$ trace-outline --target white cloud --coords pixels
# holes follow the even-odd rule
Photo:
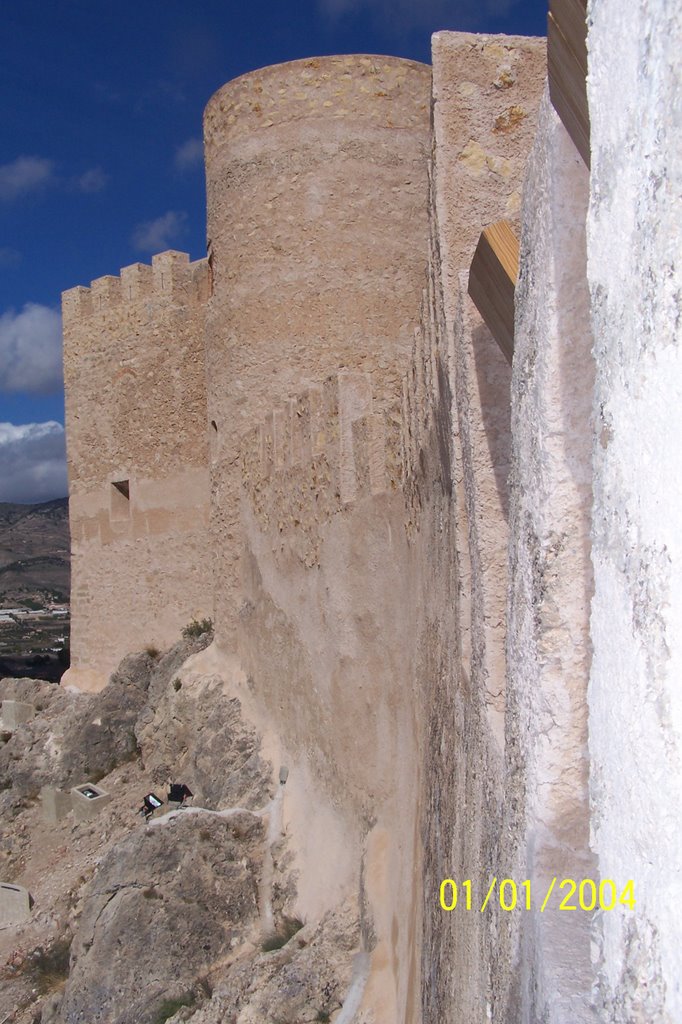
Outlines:
[[[0,316],[0,391],[46,394],[58,391],[62,384],[61,318],[58,312],[48,307],[33,303],[27,303],[20,312],[9,310]]]
[[[132,243],[137,249],[148,252],[157,253],[169,248],[173,240],[185,233],[187,216],[184,212],[170,211],[154,220],[138,224],[135,228],[132,235]]]
[[[75,191],[87,194],[99,192],[107,185],[108,177],[101,167],[90,168],[80,175],[66,176],[57,174],[52,159],[22,156],[9,163],[0,166],[0,201],[10,202],[29,194],[35,194],[48,188]]]
[[[75,184],[79,191],[89,194],[98,192],[103,190],[107,183],[108,177],[100,167],[96,167],[88,170],[75,179]]]
[[[10,202],[24,195],[41,189],[54,181],[54,166],[53,161],[43,158],[21,156],[9,163],[0,166],[0,200]]]
[[[0,422],[0,501],[13,502],[34,502],[50,500],[67,494],[67,481],[64,428],[55,421],[20,425]]]
[[[175,153],[174,162],[177,169],[183,171],[192,169],[203,163],[203,143],[201,139],[197,138],[193,138],[188,140],[179,147]]]

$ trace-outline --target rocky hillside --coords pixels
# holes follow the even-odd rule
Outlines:
[[[357,903],[340,906],[318,921],[303,922],[298,914],[296,875],[281,823],[282,785],[260,753],[259,737],[243,721],[239,702],[224,691],[221,678],[193,673],[189,659],[212,639],[209,634],[182,642],[162,657],[155,650],[126,658],[103,692],[93,697],[27,679],[0,680],[0,699],[28,701],[37,712],[25,725],[0,731],[0,881],[26,887],[34,901],[26,921],[0,929],[0,1019],[17,1024],[162,1024],[193,1019],[196,1024],[349,1021],[357,997],[358,965],[364,963]],[[65,789],[85,781],[99,784],[112,798],[92,820],[76,820],[73,810],[52,825],[44,817],[40,796],[45,786]],[[166,801],[169,780],[187,784],[194,795],[189,806],[172,811],[166,802],[147,824],[137,811],[145,794],[152,791]]]
[[[42,606],[46,600],[68,601],[70,585],[68,499],[64,498],[33,505],[0,503],[0,607],[17,606],[30,601]]]

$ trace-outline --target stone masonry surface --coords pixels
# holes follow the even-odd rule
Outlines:
[[[364,55],[314,58],[258,70],[222,87],[205,109],[208,258],[168,253],[64,294],[65,363],[73,567],[73,663],[65,682],[97,691],[129,649],[168,646],[192,617],[215,619],[215,641],[179,668],[172,699],[197,677],[240,706],[274,768],[288,767],[279,807],[296,877],[296,912],[312,926],[350,904],[360,923],[357,1024],[566,1024],[672,1022],[682,1015],[679,984],[680,698],[681,617],[679,259],[682,164],[678,131],[682,18],[672,0],[590,0],[588,14],[590,171],[543,92],[546,64],[544,40],[441,32],[433,36],[433,69],[402,59]],[[541,889],[555,876],[635,882],[637,906],[595,914],[528,911],[445,914],[436,899],[441,879],[529,878]],[[521,241],[512,371],[467,295],[467,273],[481,229],[504,217]],[[214,783],[210,759],[201,765],[207,787]]]
[[[210,272],[206,259],[191,264],[186,254],[169,252],[154,258],[152,267],[137,264],[123,269],[120,277],[105,277],[93,282],[91,288],[75,288],[63,295],[64,353],[73,580],[72,599],[71,668],[65,680],[84,689],[101,689],[123,654],[145,646],[167,647],[192,617],[210,616],[208,528],[208,440],[203,352],[204,312],[210,286]]]

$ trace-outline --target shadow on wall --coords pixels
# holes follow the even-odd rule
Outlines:
[[[489,454],[489,464],[493,471],[501,512],[507,525],[509,521],[509,475],[511,459],[511,368],[487,327],[482,324],[474,328],[472,334],[475,369],[480,401],[481,417]]]

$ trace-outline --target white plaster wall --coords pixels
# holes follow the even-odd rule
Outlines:
[[[585,913],[558,911],[561,894],[540,914],[540,905],[552,879],[593,877],[595,867],[589,852],[587,689],[590,660],[589,625],[591,574],[589,551],[591,492],[591,400],[594,374],[585,267],[585,228],[589,175],[546,95],[541,106],[537,137],[529,162],[523,197],[520,276],[516,292],[515,346],[512,382],[512,452],[507,669],[506,770],[507,877],[532,880],[534,909],[510,916],[503,926],[512,930],[518,958],[509,1004],[495,1006],[493,1020],[572,1024],[595,1020],[591,999],[590,927]]]
[[[602,914],[595,932],[599,953],[601,1020],[615,1021],[682,1021],[682,600],[682,364],[680,321],[682,210],[682,9],[676,0],[624,3],[620,0],[601,0],[590,4],[588,93],[592,136],[592,163],[588,233],[588,273],[592,299],[596,363],[593,557],[595,586],[591,625],[594,653],[589,695],[593,838],[601,876],[622,884],[633,878],[637,903],[634,912],[624,908]]]

